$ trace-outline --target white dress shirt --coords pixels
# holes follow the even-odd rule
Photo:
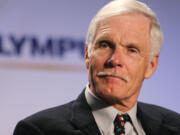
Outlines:
[[[89,87],[89,85],[86,86],[85,95],[86,99],[88,103],[92,110],[92,112],[98,127],[101,133],[101,135],[114,135],[114,123],[113,123],[116,116],[119,112],[119,114],[128,113],[131,119],[133,124],[129,123],[131,122],[126,122],[125,125],[125,135],[145,135],[145,133],[139,120],[138,120],[136,115],[137,111],[137,104],[135,104],[135,105],[132,109],[127,112],[122,112],[113,107],[113,106],[106,103],[102,100],[96,96],[92,93]]]

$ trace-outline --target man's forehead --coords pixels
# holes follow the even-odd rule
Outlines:
[[[130,13],[126,13],[118,15],[111,16],[103,19],[99,21],[99,23],[97,25],[97,30],[100,26],[105,25],[108,23],[115,23],[112,21],[117,20],[119,21],[119,23],[124,20],[129,21],[137,21],[141,22],[142,21],[150,24],[151,22],[151,21],[150,17],[149,17],[142,13],[138,12],[134,12]],[[127,21],[126,23],[128,23]]]
[[[128,13],[130,14],[126,14],[114,16],[108,18],[101,21],[100,22],[96,31],[95,37],[97,38],[97,36],[103,35],[107,37],[108,36],[112,36],[108,34],[115,31],[120,32],[126,31],[126,33],[131,34],[135,33],[134,34],[135,36],[139,36],[136,34],[139,34],[143,32],[146,33],[148,32],[150,35],[150,28],[151,20],[149,18],[142,14],[132,13]]]

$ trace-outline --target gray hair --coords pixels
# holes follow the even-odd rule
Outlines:
[[[94,17],[91,22],[87,33],[86,43],[88,46],[88,54],[92,53],[91,52],[93,41],[95,37],[97,29],[98,29],[98,24],[103,20],[113,16],[125,14],[132,13],[136,12],[141,13],[148,17],[151,21],[150,42],[151,46],[150,55],[150,61],[154,56],[159,55],[160,52],[162,47],[163,36],[161,28],[157,18],[154,12],[145,4],[136,0],[114,0],[112,1],[106,5],[101,9],[99,11]]]

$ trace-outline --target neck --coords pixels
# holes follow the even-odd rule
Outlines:
[[[113,107],[122,112],[126,112],[133,108],[136,103],[137,103],[137,99],[139,95],[139,91],[135,93],[135,94],[123,99],[119,99],[119,98],[113,96],[109,96],[101,94],[98,94],[90,87],[91,92],[96,96],[99,98],[100,98],[105,102],[108,104],[112,105]]]
[[[120,99],[114,98],[116,99],[112,98],[111,99],[109,98],[105,98],[104,101],[108,103],[109,104],[110,104],[115,108],[120,111],[125,112],[129,111],[130,110],[134,107],[137,102],[138,94],[137,95],[133,95],[132,97],[124,99]]]
[[[123,103],[119,104],[118,102],[118,104],[114,104],[113,107],[120,111],[125,112],[126,112],[132,109],[136,103],[137,102],[132,102],[134,103]]]

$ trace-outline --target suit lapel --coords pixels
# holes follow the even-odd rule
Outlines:
[[[72,114],[71,121],[74,125],[76,127],[81,130],[82,133],[86,135],[100,135],[100,132],[98,128],[92,113],[90,108],[85,98],[85,95],[84,90],[79,96],[76,101],[72,104],[72,110],[73,110]]]
[[[138,103],[137,110],[137,116],[140,121],[142,126],[144,130],[147,135],[159,135],[160,129],[160,122],[152,119],[152,118],[148,116],[146,112],[142,109],[141,104]]]
[[[166,124],[164,123],[162,117],[160,113],[157,113],[157,111],[152,111],[151,107],[150,107],[145,104],[139,102],[137,108],[137,116],[141,123],[144,130],[147,135],[177,135],[178,133],[178,132],[177,128],[174,127]]]
[[[156,109],[152,109],[152,106],[142,103],[138,102],[137,107],[137,116],[141,123],[146,135],[178,135],[178,129],[163,122],[162,116]],[[100,135],[100,132],[98,128],[90,108],[85,98],[84,90],[79,96],[75,102],[71,106],[73,111],[72,113],[71,120],[72,124],[78,129],[79,129],[82,134],[83,135]]]

